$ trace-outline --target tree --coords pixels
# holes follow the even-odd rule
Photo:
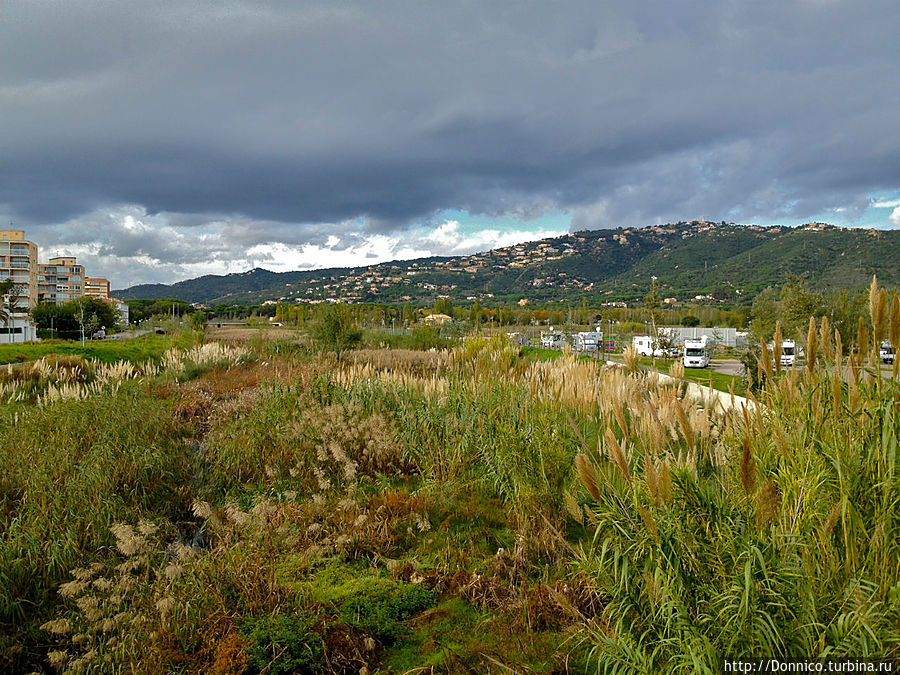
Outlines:
[[[112,303],[92,297],[84,297],[59,305],[51,303],[42,303],[31,309],[30,314],[36,326],[41,329],[54,328],[60,337],[71,339],[82,337],[82,331],[89,336],[96,328],[104,327],[108,333],[120,329],[121,315]]]
[[[24,297],[22,286],[18,284],[11,278],[8,278],[4,281],[0,282],[0,322],[7,327],[20,301]]]
[[[811,292],[805,280],[795,276],[791,276],[781,289],[780,302],[781,307],[780,316],[784,331],[786,336],[793,337],[803,334],[810,317],[820,317],[823,312],[823,299],[821,295]]]
[[[700,321],[698,317],[691,315],[687,315],[682,318],[681,322],[682,326],[689,327],[695,327],[700,325]]]
[[[470,321],[477,326],[481,324],[482,318],[482,313],[480,303],[478,299],[476,299],[470,309],[469,312]]]
[[[644,299],[644,305],[650,314],[651,319],[655,324],[656,314],[661,305],[658,287],[658,281],[656,277],[652,277],[650,288]]]
[[[453,306],[451,300],[445,297],[440,297],[435,301],[433,313],[438,314],[444,314],[453,317]]]
[[[312,336],[321,351],[333,351],[339,360],[343,352],[354,347],[361,341],[362,331],[355,326],[347,306],[343,305],[333,305],[324,309],[313,326]]]
[[[778,308],[775,301],[775,291],[771,288],[767,288],[754,298],[750,313],[751,319],[749,328],[755,342],[768,341],[774,333],[775,325],[779,317]]]

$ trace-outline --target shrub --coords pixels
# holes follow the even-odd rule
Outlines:
[[[409,634],[409,629],[404,623],[416,614],[434,606],[434,597],[431,590],[421,585],[403,583],[385,578],[364,578],[347,584],[348,590],[343,598],[339,611],[340,618],[349,625],[367,632],[382,641],[390,643]]]
[[[250,665],[254,672],[265,672],[274,675],[298,673],[318,673],[324,671],[324,644],[320,635],[313,630],[316,622],[314,615],[303,611],[293,613],[249,618],[243,622],[242,631],[249,642],[250,658]]]
[[[335,305],[325,309],[317,322],[313,325],[312,337],[319,348],[323,351],[333,351],[339,359],[342,352],[353,348],[361,341],[362,333],[354,324],[347,307],[342,305]]]

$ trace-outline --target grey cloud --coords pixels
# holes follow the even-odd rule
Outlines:
[[[900,139],[895,132],[900,61],[895,44],[900,8],[895,1],[831,2],[563,3],[302,3],[51,2],[18,0],[6,5],[0,31],[0,202],[10,217],[27,224],[60,223],[130,203],[162,216],[179,233],[221,221],[229,244],[206,243],[203,253],[222,260],[258,243],[321,244],[335,234],[345,247],[370,234],[400,232],[446,208],[529,217],[551,209],[573,211],[573,227],[607,227],[700,217],[762,221],[816,214],[834,206],[858,213],[869,193],[900,188]],[[103,240],[110,250],[141,252],[178,262],[181,249],[162,238],[117,231]]]

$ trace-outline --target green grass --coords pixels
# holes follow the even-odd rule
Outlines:
[[[184,444],[177,440],[165,403],[144,393],[135,383],[125,383],[117,396],[100,396],[22,411],[7,408],[0,417],[0,513],[0,625],[35,637],[36,628],[58,604],[56,586],[68,579],[70,570],[106,556],[102,550],[114,541],[108,527],[118,520],[148,517],[169,520],[185,507],[180,489],[191,481]],[[6,638],[0,640],[0,665],[4,654]]]
[[[524,355],[543,361],[552,361],[562,356],[563,352],[559,350],[530,346],[524,346],[521,348]]]
[[[746,385],[741,376],[733,376],[717,372],[711,369],[685,368],[684,379],[696,382],[703,385],[710,386],[710,380],[714,389],[724,392],[729,392],[730,387],[733,387],[735,395],[743,396],[746,392]]]
[[[746,392],[746,384],[741,376],[734,376],[717,372],[711,367],[706,368],[685,368],[684,379],[704,385],[710,386],[710,381],[714,389],[727,393],[733,385],[735,394],[743,396]],[[667,374],[670,367],[678,359],[640,357],[639,364],[656,369]]]
[[[0,365],[35,360],[50,355],[68,356],[73,355],[108,363],[119,361],[128,361],[132,363],[141,363],[151,360],[158,361],[166,350],[180,344],[181,338],[151,334],[132,339],[88,341],[83,345],[77,341],[45,340],[39,343],[11,344],[0,345]]]

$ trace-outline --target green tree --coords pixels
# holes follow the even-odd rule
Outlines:
[[[478,299],[476,299],[471,307],[469,311],[469,316],[470,320],[473,324],[477,326],[481,324],[482,318],[482,313],[480,303]]]
[[[453,315],[453,306],[451,300],[448,298],[440,297],[435,302],[433,310],[435,314],[445,314],[452,317]]]
[[[362,331],[354,325],[348,306],[336,304],[323,309],[312,329],[312,337],[321,351],[333,351],[339,360],[344,351],[354,348],[361,341]]]
[[[749,327],[755,342],[768,341],[774,333],[776,322],[779,318],[779,311],[775,299],[775,291],[771,288],[767,288],[754,298],[750,313],[751,318]]]
[[[31,309],[30,313],[33,321],[38,328],[46,330],[52,326],[60,337],[71,339],[81,339],[82,327],[87,338],[95,330],[104,326],[106,332],[115,332],[121,328],[121,315],[113,304],[96,298],[83,297],[63,304],[43,303]]]
[[[208,322],[208,318],[205,312],[198,311],[191,314],[191,324],[194,329],[199,330],[204,330]]]
[[[811,316],[818,317],[823,314],[823,299],[821,295],[811,292],[805,280],[791,275],[782,288],[780,296],[780,316],[785,336],[790,337],[795,337],[803,335]]]
[[[865,316],[866,296],[860,292],[852,296],[847,289],[836,289],[826,295],[823,304],[823,313],[827,316],[832,327],[839,331],[844,345],[850,345],[856,338],[859,316]]]
[[[4,326],[8,325],[14,311],[23,297],[22,287],[9,277],[4,281],[0,282],[0,321]]]

